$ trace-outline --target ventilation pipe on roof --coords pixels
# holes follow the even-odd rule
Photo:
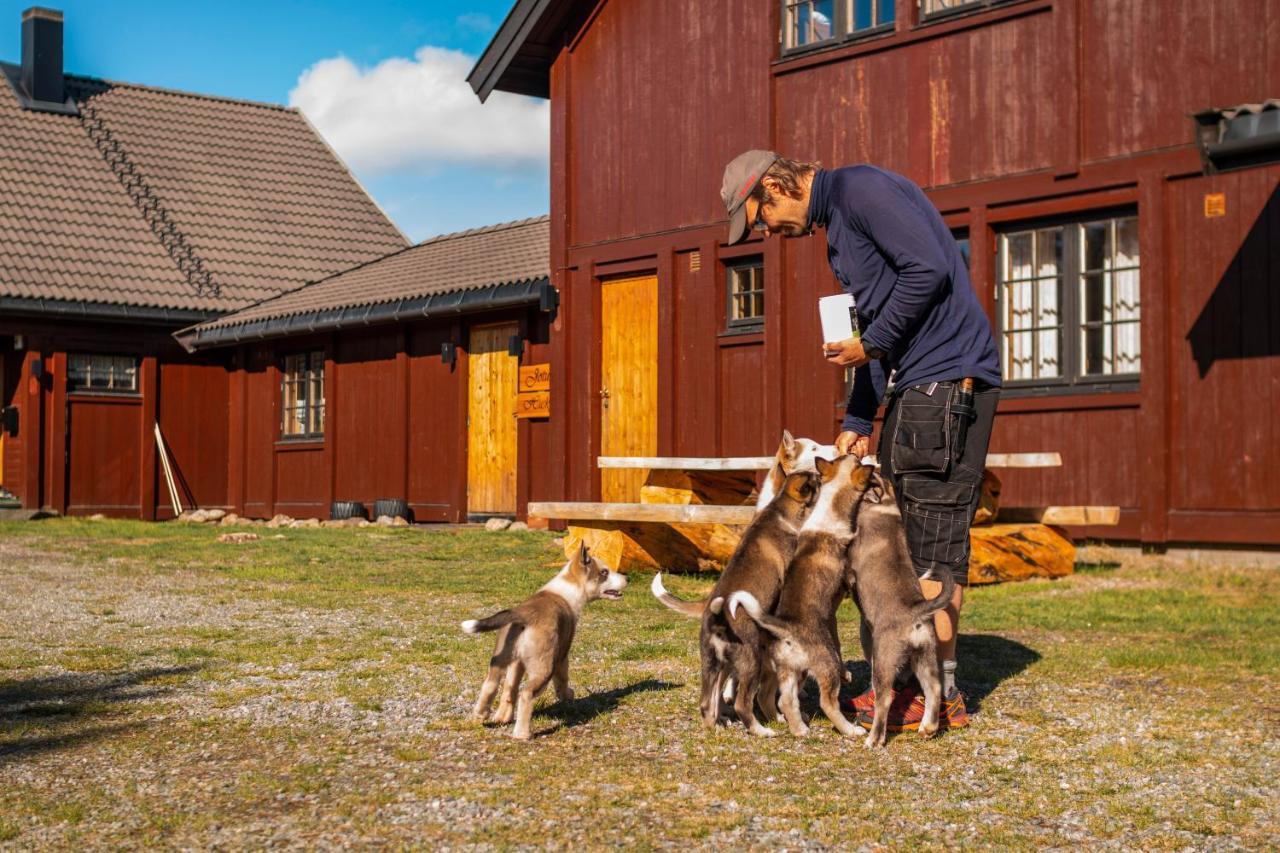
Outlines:
[[[21,82],[27,96],[34,101],[62,105],[65,99],[63,67],[63,15],[60,11],[39,7],[32,7],[22,13],[22,53]]]

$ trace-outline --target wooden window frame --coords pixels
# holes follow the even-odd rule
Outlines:
[[[762,255],[750,255],[723,261],[724,268],[725,296],[724,302],[725,310],[724,334],[751,334],[763,331],[765,322],[764,307],[765,282],[764,269],[764,259]],[[736,273],[753,269],[759,269],[759,290],[753,289],[747,293],[761,295],[761,314],[750,317],[734,318],[734,304],[735,300],[734,279]]]
[[[280,363],[280,407],[279,440],[283,442],[306,442],[323,440],[325,433],[326,404],[325,393],[325,380],[326,354],[323,349],[310,349],[282,355]],[[298,408],[289,401],[289,386],[306,388],[317,384],[320,391],[318,403],[314,394],[308,394],[301,404],[305,412],[306,428],[300,432],[287,432],[288,417]],[[300,376],[291,374],[290,359],[304,359]]]
[[[916,6],[919,24],[923,25],[954,18],[961,15],[982,11],[1016,1],[1017,0],[963,0],[958,5],[930,12],[925,9],[930,0],[917,0]]]
[[[116,397],[141,397],[140,376],[140,360],[137,356],[112,353],[77,352],[67,354],[66,381],[67,393],[77,395],[100,395]],[[126,361],[132,362],[132,387],[109,387],[75,386],[73,378],[77,372],[76,359],[97,359],[105,358],[113,360],[110,375],[114,381],[116,373],[116,363]],[[92,376],[92,364],[90,360],[89,371]]]
[[[1001,354],[1002,374],[1008,369],[1005,362],[1006,235],[1034,230],[1058,227],[1063,229],[1062,263],[1058,270],[1059,290],[1059,310],[1061,315],[1060,360],[1063,366],[1062,376],[1016,380],[1002,376],[1003,396],[1014,398],[1022,396],[1129,392],[1139,390],[1141,372],[1111,374],[1085,374],[1081,364],[1082,346],[1081,338],[1083,309],[1080,286],[1084,273],[1083,225],[1139,217],[1135,206],[1086,211],[1027,221],[1010,221],[995,229],[994,307],[996,344]],[[1137,272],[1141,278],[1141,246],[1139,242]],[[1137,324],[1141,327],[1141,301],[1139,301]]]
[[[780,0],[781,14],[780,42],[781,56],[785,58],[842,45],[872,37],[894,33],[896,25],[896,3],[891,0],[871,0],[875,22],[871,26],[856,30],[852,28],[853,15],[852,10],[855,0],[832,0],[832,35],[827,38],[798,45],[787,46],[790,28],[790,10],[807,2],[819,2],[819,0]],[[882,7],[887,4],[890,16],[888,20],[879,20]]]

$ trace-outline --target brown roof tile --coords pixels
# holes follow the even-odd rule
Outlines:
[[[406,241],[298,110],[67,75],[69,94],[83,107],[100,118],[218,286],[218,292],[199,295],[152,230],[86,130],[81,118],[22,109],[4,76],[0,74],[0,297],[64,300],[221,312],[240,308],[405,247]]]
[[[322,311],[381,304],[492,286],[549,279],[549,216],[544,216],[443,235],[230,314],[183,331],[199,335],[240,325]]]

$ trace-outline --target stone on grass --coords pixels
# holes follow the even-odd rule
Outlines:
[[[101,513],[96,513],[90,516],[89,516],[87,520],[92,521],[101,521],[106,520],[107,517]]]
[[[221,518],[219,522],[220,526],[230,526],[235,525],[241,522],[241,518],[235,513],[228,513]]]
[[[375,523],[379,526],[392,526],[393,521],[391,516],[385,515],[377,516]]]
[[[321,524],[320,520],[315,518],[310,518],[308,519],[299,519],[291,521],[287,526],[291,528],[319,528]]]
[[[510,527],[512,523],[510,519],[494,517],[487,520],[485,524],[485,529],[489,531],[498,531],[505,530]]]
[[[219,521],[227,516],[227,512],[222,509],[214,508],[210,509],[204,510],[207,521]]]
[[[276,514],[271,520],[266,523],[269,528],[277,528],[290,525],[294,520],[293,518],[285,514]]]
[[[527,531],[530,529],[527,523],[518,521],[514,521],[507,529],[510,531]]]
[[[257,533],[247,532],[237,532],[233,533],[226,533],[219,535],[215,540],[219,542],[238,544],[257,540],[260,538]]]
[[[409,522],[405,518],[397,516],[392,517],[391,526],[396,527],[409,527]]]

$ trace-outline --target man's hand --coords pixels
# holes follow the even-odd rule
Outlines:
[[[843,341],[835,342],[827,342],[823,344],[823,353],[829,363],[839,366],[858,368],[870,362],[872,358],[865,352],[860,338],[850,338]]]
[[[837,453],[841,455],[855,454],[860,460],[869,454],[870,448],[870,436],[857,434],[851,431],[844,431],[839,434],[834,442]]]

